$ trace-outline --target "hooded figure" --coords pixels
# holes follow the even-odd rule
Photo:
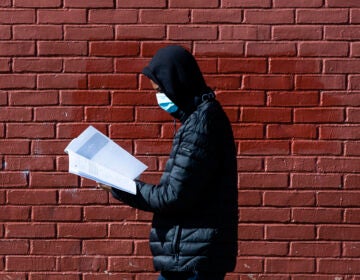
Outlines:
[[[158,279],[224,279],[226,272],[234,270],[237,254],[237,226],[238,218],[236,150],[230,123],[220,104],[215,100],[215,95],[207,85],[195,59],[188,51],[178,46],[169,46],[158,51],[143,72],[170,101],[176,105],[176,111],[170,113],[183,123],[174,136],[172,148],[164,171],[158,184],[155,185],[136,180],[137,194],[133,195],[112,188],[112,195],[130,206],[154,213],[150,237],[150,246],[154,259],[154,268],[162,273]]]

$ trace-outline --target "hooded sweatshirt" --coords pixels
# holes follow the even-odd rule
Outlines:
[[[180,46],[170,46],[159,50],[142,73],[159,85],[162,90],[179,108],[182,125],[175,134],[171,150],[162,175],[158,184],[150,184],[136,179],[137,194],[133,195],[115,189],[111,190],[114,197],[133,207],[154,213],[150,233],[150,246],[154,259],[154,266],[156,270],[167,271],[190,271],[223,272],[232,271],[236,265],[237,247],[237,224],[238,218],[236,149],[230,123],[220,104],[216,101],[214,93],[207,86],[196,62],[192,55]]]

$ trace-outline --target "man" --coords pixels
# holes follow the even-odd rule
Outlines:
[[[154,260],[154,268],[161,273],[158,280],[196,279],[201,280],[223,280],[226,273],[234,270],[237,253],[237,222],[238,218],[236,150],[230,123],[220,104],[216,101],[214,93],[206,84],[195,58],[186,50],[179,46],[168,46],[158,51],[143,72],[151,81],[154,89],[158,92],[156,96],[159,106],[183,123],[174,136],[172,150],[159,183],[155,185],[136,180],[137,194],[133,195],[111,188],[112,195],[117,199],[135,208],[154,213],[150,238],[150,245]]]

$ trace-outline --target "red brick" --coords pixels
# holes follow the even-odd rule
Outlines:
[[[104,0],[100,2],[96,0],[89,0],[85,2],[82,0],[64,0],[64,7],[69,8],[67,7],[76,8],[113,8],[114,6],[114,1],[112,0]]]
[[[75,206],[60,206],[56,205],[58,206],[37,206],[33,207],[32,212],[32,219],[35,221],[80,221],[82,218],[82,211],[81,207]]]
[[[284,73],[282,74],[293,73],[320,73],[321,71],[321,61],[316,59],[290,59],[278,58],[274,58],[270,60],[270,73],[279,74]]]
[[[239,221],[242,222],[248,222],[252,223],[263,222],[267,222],[271,223],[272,222],[285,223],[290,221],[290,210],[288,209],[282,209],[272,208],[262,207],[261,209],[257,208],[244,208],[244,207],[239,210]],[[258,185],[253,184],[256,186]]]
[[[275,140],[269,141],[258,141],[252,140],[254,141],[241,141],[239,145],[239,151],[240,155],[287,155],[289,154],[290,146],[288,142],[289,141],[279,141]]]
[[[327,208],[323,209],[305,208],[307,209],[293,209],[292,212],[292,221],[296,223],[311,223],[315,224],[324,223],[341,223],[342,221],[342,211],[338,209],[331,209]]]
[[[325,60],[325,69],[326,73],[341,73],[348,74],[352,73],[356,74],[360,72],[360,68],[356,60],[352,59],[327,59],[329,60]]]
[[[359,90],[360,88],[360,75],[350,75],[349,78],[349,88],[352,90]]]
[[[357,242],[344,242],[343,245],[343,255],[346,257],[358,257],[360,256],[359,245],[358,247],[359,243]]]
[[[122,73],[141,73],[141,72],[145,66],[149,62],[148,59],[138,58],[119,58],[115,60],[115,72]]]
[[[264,194],[264,205],[267,206],[272,206],[276,207],[276,206],[280,207],[280,206],[284,207],[309,206],[315,206],[315,200],[316,202],[315,194],[312,192],[300,192],[270,191],[266,191]]]
[[[35,11],[30,9],[1,9],[0,14],[0,23],[3,24],[28,24],[35,23]]]
[[[308,188],[315,189],[332,189],[341,188],[342,184],[341,179],[341,175],[325,174],[292,174],[291,179],[291,188],[300,189],[310,189]]]
[[[44,40],[51,40],[62,39],[63,35],[61,26],[53,25],[17,25],[13,27],[14,39],[18,39],[22,40],[23,39]]]
[[[317,41],[313,42],[300,42],[299,45],[299,55],[303,57],[343,57],[348,56],[349,48],[349,44],[344,42],[336,42],[326,41],[322,42],[320,41]]]
[[[336,259],[320,259],[318,265],[318,269],[319,273],[326,273],[347,274],[352,274],[356,273],[356,274],[360,273],[360,269],[358,265],[357,259],[340,259],[342,260]]]
[[[159,40],[164,39],[166,36],[166,30],[165,26],[159,25],[123,25],[125,26],[120,25],[116,27],[116,34],[115,36],[117,40],[147,40],[145,39]]]
[[[107,270],[107,260],[105,257],[99,256],[67,256],[63,257],[58,258],[58,267],[60,271],[86,272],[96,272],[103,271]]]
[[[8,131],[7,137],[12,138],[53,138],[54,136],[54,125],[52,124],[29,123],[24,123],[20,124],[14,123],[9,123],[11,124],[7,124],[7,133]]]
[[[113,72],[113,60],[109,58],[83,58],[79,59],[76,58],[72,59],[65,59],[64,62],[64,70],[65,72],[90,73],[100,73]]]
[[[40,190],[26,190],[28,191],[20,190],[12,190],[8,192],[8,202],[9,204],[20,205],[32,205],[51,204],[55,204],[56,202],[56,191]]]
[[[242,256],[286,256],[288,251],[287,244],[284,242],[261,242],[258,241],[254,242],[240,242],[239,247],[241,257]]]
[[[27,140],[0,140],[0,154],[15,155],[22,155],[29,154],[30,150],[30,142]]]
[[[89,40],[93,41],[96,40],[103,40],[114,39],[114,31],[112,26],[106,25],[102,26],[96,25],[91,26],[91,25],[74,26],[68,25],[70,26],[65,26],[65,30],[64,32],[65,36],[65,40],[77,40],[79,41],[84,40],[88,41]]]
[[[342,109],[330,108],[314,108],[308,109],[295,109],[294,114],[294,121],[300,123],[339,123],[344,121],[345,117],[344,118],[344,113]]]
[[[292,256],[299,257],[340,257],[341,251],[341,247],[340,243],[318,242],[293,242],[290,246],[290,253]]]
[[[344,140],[352,140],[359,139],[360,135],[360,131],[357,126],[353,125],[354,126],[337,126],[335,125],[331,126],[331,125],[327,126],[323,125],[325,126],[320,127],[320,139],[329,140],[337,140],[335,139]]]
[[[89,87],[93,89],[102,89],[106,88],[115,89],[135,89],[137,85],[137,80],[135,75],[129,74],[101,74],[95,75],[89,75]]]
[[[85,90],[83,91],[77,90],[75,91],[61,91],[60,94],[60,104],[65,105],[90,105],[94,106],[99,105],[109,105],[109,97],[110,95],[108,91],[97,91],[93,90],[89,91]]]
[[[287,174],[265,173],[241,173],[238,177],[239,181],[239,188],[242,189],[254,188],[267,189],[265,188],[274,189],[282,189],[287,188],[289,184],[288,181],[288,176]]]
[[[81,279],[81,275],[80,273],[72,272],[74,273],[66,272],[65,276],[64,273],[50,273],[48,272],[44,273],[38,272],[34,272],[30,274],[31,276],[31,280],[64,280],[62,279],[66,278],[66,280],[79,280]]]
[[[120,9],[122,10],[110,9],[92,9],[90,10],[89,11],[89,23],[98,23],[103,24],[107,23],[120,24],[128,23],[126,24],[136,23],[137,21],[137,11],[135,10],[128,10]]]
[[[108,207],[104,208],[103,206],[99,207],[95,206],[88,206],[84,208],[84,220],[87,221],[116,221],[131,220],[135,220],[136,216],[135,210],[129,207],[125,206],[120,206]]]
[[[356,26],[342,25],[338,25],[336,26],[325,26],[324,32],[324,36],[326,40],[358,40],[360,37],[360,33],[358,29]]]
[[[355,174],[350,174],[352,175],[346,175],[344,181],[344,188],[347,189],[358,189],[359,184],[360,180],[360,176]]]
[[[114,107],[116,106],[109,108],[87,108],[85,112],[85,119],[88,121],[98,121],[115,122],[119,122],[133,121],[134,117],[133,108],[129,107]],[[126,134],[126,130],[124,133]]]
[[[106,232],[106,224],[88,223],[65,223],[61,224],[58,224],[58,229],[57,233],[58,237],[63,238],[101,238],[106,237],[107,233]]]
[[[90,55],[97,56],[107,56],[111,57],[116,56],[134,56],[138,55],[139,51],[139,44],[136,42],[91,42],[90,45]]]
[[[217,28],[214,26],[194,25],[184,26],[174,25],[170,25],[168,28],[168,39],[171,40],[213,40],[217,39]]]
[[[351,223],[355,224],[359,223],[360,219],[359,218],[359,209],[347,209],[345,212],[344,219],[346,223]]]
[[[296,259],[292,258],[270,258],[266,260],[265,265],[265,271],[267,272],[278,273],[311,273],[315,272],[315,264],[314,260],[310,259],[300,258]]]
[[[259,75],[255,76],[251,75],[245,75],[243,78],[243,88],[245,89],[266,90],[288,90],[293,88],[293,82],[292,77],[283,75]]]
[[[77,241],[59,240],[56,241],[52,240],[33,240],[31,243],[31,249],[30,254],[35,255],[70,255],[80,254],[81,252],[81,241]]]
[[[47,157],[39,157],[31,156],[33,157],[25,156],[7,156],[5,159],[5,170],[53,170],[54,166],[54,162],[53,158]]]
[[[269,240],[314,240],[315,236],[315,227],[311,225],[291,225],[287,224],[289,225],[270,225],[266,226],[266,239]]]
[[[294,0],[290,2],[287,0],[273,0],[273,3],[274,7],[283,8],[297,7],[296,8],[302,7],[306,7],[319,8],[323,6],[323,0],[310,0],[303,2],[305,1],[299,0]]]
[[[83,74],[42,74],[38,76],[38,88],[43,89],[82,89],[86,88],[86,76]]]
[[[242,11],[239,9],[196,9],[192,11],[192,22],[195,23],[241,23],[242,21]]]
[[[337,90],[346,89],[346,83],[345,76],[339,75],[300,75],[295,78],[295,87],[296,89],[305,90],[320,89]]]
[[[1,74],[0,76],[0,80],[1,88],[4,89],[31,89],[35,88],[36,80],[36,79],[35,75],[25,74],[27,75],[21,74]]]
[[[232,90],[239,89],[241,86],[241,79],[242,78],[237,75],[205,75],[204,77],[209,87],[216,90],[217,89]]]
[[[6,270],[9,271],[15,271],[19,272],[24,271],[28,272],[29,271],[54,271],[56,267],[56,259],[55,257],[51,257],[25,256],[7,256],[6,259]]]
[[[308,124],[300,125],[294,124],[290,125],[280,124],[274,124],[272,125],[268,125],[267,128],[267,137],[271,139],[315,139],[317,136],[317,129],[315,125],[306,125]]]
[[[243,122],[251,122],[268,123],[275,122],[279,123],[290,122],[291,118],[291,110],[289,109],[277,108],[254,108],[248,107],[250,108],[245,108],[242,110],[242,114],[241,119]]]
[[[345,155],[348,156],[356,156],[360,155],[360,143],[356,141],[357,142],[346,142],[345,145]]]
[[[348,11],[345,9],[329,9],[323,8],[321,9],[298,9],[296,12],[296,18],[297,23],[317,24],[320,23],[328,24],[343,23],[347,23],[349,19],[348,18]]]
[[[37,59],[24,58],[16,59],[16,57],[13,61],[13,68],[14,72],[60,72],[62,69],[62,60],[60,59],[41,59],[37,58]]]
[[[311,92],[307,91],[281,91],[271,92],[271,90],[268,94],[268,101],[270,106],[280,106],[303,107],[310,107],[317,106],[319,102],[319,94],[315,91]]]
[[[0,188],[3,187],[9,188],[10,187],[23,187],[27,185],[27,179],[29,172],[27,171],[24,171],[20,172],[1,172],[0,175]]]
[[[160,23],[167,24],[186,23],[190,22],[190,13],[188,10],[184,9],[149,9],[145,10],[140,10],[140,13],[139,18],[141,23],[150,24],[155,24]]]
[[[264,59],[258,58],[260,59],[254,58],[256,59],[250,58],[233,59],[227,58],[220,58],[219,61],[219,72],[222,73],[266,73],[267,63],[268,62]]]
[[[56,8],[61,6],[62,2],[61,0],[13,0],[14,4],[14,7],[19,7],[38,8]]]
[[[85,9],[63,9],[65,10],[59,9],[55,10],[39,10],[38,13],[38,21],[39,23],[54,24],[63,24],[86,23],[86,18],[87,18]]]
[[[262,10],[250,9],[246,9],[244,12],[244,22],[248,24],[289,24],[294,23],[294,15],[293,10],[287,9],[274,9]]]
[[[359,20],[360,13],[360,9],[351,9],[350,12],[350,22],[353,23],[357,24],[360,23],[360,18]]]
[[[294,141],[292,149],[294,154],[301,155],[340,155],[342,151],[342,147],[340,142],[332,141],[304,141],[300,140],[295,142]]]
[[[144,124],[146,125],[138,124],[113,124],[110,129],[110,134],[111,138],[120,138],[125,139],[132,138],[136,139],[147,138],[156,138],[160,137],[160,125],[156,124]]]
[[[166,1],[164,0],[142,0],[126,1],[119,0],[115,1],[117,2],[116,4],[118,8],[165,8],[166,6]]]
[[[69,144],[69,140],[34,140],[31,145],[31,149],[35,155],[64,155],[64,151],[65,147]]]
[[[360,159],[352,158],[320,158],[318,162],[318,169],[324,172],[331,172],[336,173],[340,172],[349,173],[358,173],[360,170]]]
[[[5,227],[5,236],[8,238],[51,238],[55,237],[55,225],[50,223],[12,223],[10,224],[6,224]]]
[[[141,44],[141,56],[146,57],[152,57],[160,48],[171,45],[180,45],[184,47],[189,50],[190,50],[192,45],[190,43],[186,42],[174,42],[170,41],[160,42],[146,42],[146,41]],[[206,43],[206,45],[209,45],[209,43]]]
[[[244,91],[238,90],[236,91],[218,91],[216,97],[217,99],[222,105],[227,106],[258,106],[265,105],[265,95],[263,91]]]
[[[360,121],[360,110],[357,108],[352,109],[354,108],[350,108],[346,110],[347,117],[347,121],[351,123],[359,123]]]
[[[130,255],[132,254],[134,250],[133,245],[133,241],[131,240],[111,240],[107,241],[95,240],[91,240],[87,241],[84,241],[83,246],[83,253],[87,255],[97,255],[101,254],[109,256],[114,255]]]
[[[135,273],[146,271],[152,271],[153,269],[153,262],[151,257],[147,257],[110,257],[109,260],[109,270],[112,271],[130,272]]]
[[[239,191],[238,194],[238,202],[239,206],[260,206],[261,204],[262,196],[261,198],[261,193],[257,191],[249,191],[243,190],[245,191]]]
[[[34,117],[35,121],[64,121],[62,122],[71,121],[79,121],[83,120],[83,112],[82,108],[66,107],[57,108],[47,107],[43,107],[41,108],[35,108],[34,113]]]
[[[25,122],[27,121],[31,121],[32,117],[32,113],[30,108],[20,108],[22,107],[16,108],[12,107],[8,107],[3,109],[0,111],[0,121],[10,122],[15,121],[21,122],[21,121]]]
[[[222,3],[222,7],[228,7],[255,8],[270,8],[271,6],[271,1],[269,0],[227,0],[223,0]]]
[[[87,55],[88,50],[87,52],[88,47],[87,46],[87,42],[65,41],[64,42],[60,41],[42,41],[38,42],[38,51],[39,55],[44,56],[54,56],[59,55],[68,56]]]
[[[236,124],[232,126],[233,130],[234,138],[237,139],[262,139],[264,136],[263,125],[238,125]]]
[[[30,187],[68,187],[77,186],[77,179],[74,175],[66,173],[57,173],[37,172],[33,172],[30,177]]]
[[[358,201],[359,201],[360,197],[360,193],[356,192],[347,192],[339,193],[338,191],[334,192],[328,192],[322,191],[324,192],[319,192],[317,196],[318,206],[323,207],[323,206],[330,207],[328,206],[335,207],[352,207],[356,207]]]
[[[10,59],[6,58],[2,58],[4,59],[0,59],[0,72],[10,72],[11,63]]]
[[[253,56],[257,57],[259,56],[263,56],[267,57],[268,56],[287,57],[291,57],[296,55],[296,47],[295,43],[265,42],[264,43],[260,42],[249,42],[246,44],[246,48],[245,52],[246,56]]]
[[[29,219],[30,215],[30,209],[29,207],[19,206],[4,206],[3,208],[2,206],[2,211],[0,214],[0,220],[7,221],[26,221]],[[1,248],[0,250],[1,252]]]
[[[358,1],[354,0],[349,0],[345,2],[344,2],[340,0],[327,0],[327,6],[330,7],[352,7],[352,8],[356,7],[360,7],[360,3]]]
[[[4,240],[0,240],[0,254],[5,255],[25,255],[28,253],[29,249],[29,242],[26,240],[6,240],[2,239]],[[0,274],[0,279],[2,279],[1,276]]]
[[[78,205],[97,204],[104,204],[108,202],[108,196],[106,192],[99,190],[91,189],[93,190],[75,189],[70,189],[68,190],[61,190],[59,193],[59,203],[64,204]]]
[[[170,0],[169,3],[169,7],[172,8],[217,8],[219,4],[218,2],[220,1],[216,0],[199,0],[195,2],[196,1],[188,0]]]

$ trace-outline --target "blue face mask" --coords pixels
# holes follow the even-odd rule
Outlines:
[[[156,96],[158,104],[162,109],[171,114],[172,113],[176,112],[178,109],[178,107],[163,93],[159,92],[155,94],[157,95]]]

